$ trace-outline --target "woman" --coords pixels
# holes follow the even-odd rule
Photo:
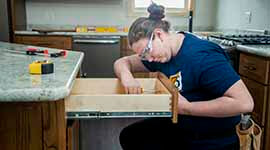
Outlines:
[[[125,88],[126,93],[133,94],[137,94],[141,93],[140,84],[133,77],[131,72],[140,72],[159,71],[165,74],[168,78],[172,77],[176,79],[174,83],[179,91],[178,114],[179,119],[177,124],[173,124],[169,118],[152,118],[141,121],[124,128],[120,135],[120,144],[124,150],[161,150],[179,149],[187,150],[191,149],[198,150],[224,150],[239,149],[239,142],[235,130],[235,125],[239,123],[241,113],[252,112],[254,104],[253,100],[246,87],[240,78],[230,65],[228,58],[223,49],[219,46],[211,42],[200,39],[193,35],[185,32],[173,33],[169,33],[170,23],[164,20],[164,7],[153,3],[148,7],[149,17],[141,17],[134,21],[130,28],[128,35],[129,45],[137,54],[121,58],[115,62],[114,67],[117,76]]]

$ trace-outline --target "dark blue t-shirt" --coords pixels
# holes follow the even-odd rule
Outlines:
[[[199,101],[205,101],[214,99],[223,96],[226,91],[235,83],[240,79],[239,75],[236,73],[230,64],[228,55],[225,52],[220,46],[216,44],[199,38],[191,34],[187,33],[183,33],[185,36],[183,43],[178,53],[175,57],[172,57],[170,61],[166,63],[159,63],[153,62],[143,61],[143,63],[151,72],[159,71],[165,74],[168,78],[172,78],[179,91],[187,100],[192,102]],[[184,129],[199,133],[206,132],[212,132],[231,129],[234,129],[235,125],[240,121],[240,116],[220,118],[206,117],[198,117],[182,115],[179,115],[179,126]]]

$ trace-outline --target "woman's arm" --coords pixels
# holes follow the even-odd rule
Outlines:
[[[133,55],[129,56],[123,57],[117,60],[114,64],[114,71],[116,75],[121,81],[125,89],[125,92],[129,94],[134,94],[141,93],[141,87],[137,80],[136,81],[132,75],[132,72],[149,72],[145,66],[143,64],[138,56],[139,55]]]
[[[235,83],[225,92],[223,96],[212,100],[207,101],[193,102],[189,102],[181,95],[179,95],[179,101],[178,105],[179,109],[179,114],[183,114],[195,116],[219,117],[226,117],[238,115],[242,113],[250,112],[253,110],[254,104],[253,100],[248,90],[242,80],[240,80]]]
[[[121,76],[124,74],[131,74],[131,72],[149,72],[145,66],[143,64],[140,59],[138,55],[134,54],[136,55],[126,56],[121,58],[116,61],[115,60],[114,66],[114,70],[117,77],[121,79]]]

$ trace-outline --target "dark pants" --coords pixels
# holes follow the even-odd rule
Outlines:
[[[211,139],[204,138],[199,136],[198,137],[191,134],[185,130],[179,128],[179,125],[172,123],[171,119],[167,118],[153,118],[145,120],[133,124],[123,129],[120,135],[120,143],[123,149],[124,150],[239,150],[239,142],[237,137],[232,137],[237,135],[235,134],[230,137],[222,137],[217,134],[217,138],[213,136],[207,136]],[[234,139],[236,140],[230,140]]]

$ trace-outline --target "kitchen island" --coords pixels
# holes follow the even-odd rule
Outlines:
[[[71,51],[67,51],[67,55],[63,57],[52,58],[47,56],[39,55],[30,56],[25,54],[26,49],[30,46],[0,42],[0,107],[0,150],[7,150],[62,150],[66,149],[66,126],[64,98],[68,96],[72,88],[74,80],[75,79],[83,59],[83,53]],[[54,62],[54,73],[43,75],[30,75],[28,65],[34,61],[42,61],[47,60]],[[35,47],[41,50],[47,49],[51,53],[59,52],[59,49],[52,49],[37,47]]]

